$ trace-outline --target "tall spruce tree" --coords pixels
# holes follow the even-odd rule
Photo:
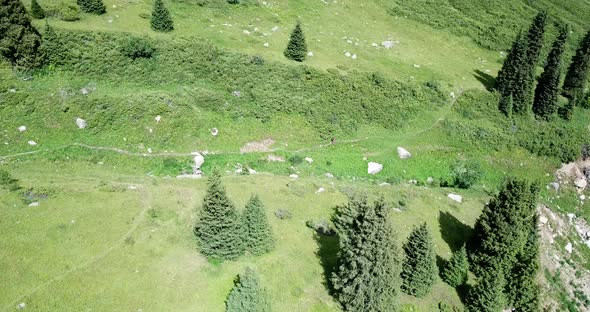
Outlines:
[[[261,287],[259,280],[254,270],[247,268],[243,274],[239,274],[236,279],[234,287],[231,291],[226,301],[226,312],[270,312],[270,305],[265,291],[263,287]]]
[[[538,84],[535,91],[535,95],[533,105],[533,112],[540,118],[548,120],[557,112],[560,79],[561,73],[561,59],[565,49],[565,45],[569,32],[568,27],[562,26],[559,33],[558,37],[553,44],[552,50],[550,52],[543,72],[539,79]]]
[[[504,277],[501,268],[492,268],[479,277],[476,285],[470,289],[466,299],[465,310],[468,312],[496,312],[503,311],[505,306],[505,298],[503,294]]]
[[[514,82],[514,86],[520,86],[513,90],[513,112],[519,114],[525,114],[529,112],[532,104],[532,100],[536,69],[543,44],[547,20],[547,15],[546,11],[540,11],[535,17],[532,24],[529,29],[526,38],[527,46],[523,65],[519,71],[517,77]]]
[[[60,42],[59,38],[56,33],[54,29],[49,24],[46,19],[45,27],[43,35],[43,49],[47,56],[47,62],[50,64],[59,64],[63,59],[63,54],[65,50]]]
[[[436,263],[436,256],[431,235],[425,222],[413,229],[407,241],[403,247],[405,255],[402,267],[401,275],[402,279],[402,290],[406,293],[418,297],[423,297],[430,292],[438,274]]]
[[[225,189],[221,183],[221,176],[216,170],[210,178],[207,192],[204,198],[198,221],[195,227],[195,234],[199,244],[199,248],[202,254],[208,257],[224,260],[235,260],[244,253],[243,230],[242,221],[236,209],[227,197]]]
[[[466,248],[464,244],[460,249],[454,252],[451,257],[446,263],[441,271],[441,279],[448,284],[453,287],[457,287],[463,285],[467,282],[468,276],[469,266]]]
[[[106,13],[106,7],[102,1],[103,0],[77,0],[77,3],[82,11],[86,13],[94,14],[99,15]]]
[[[383,199],[376,201],[373,205],[367,204],[367,199],[364,195],[351,198],[346,205],[338,207],[332,221],[339,236],[339,249],[338,256],[339,266],[331,278],[334,288],[336,297],[344,311],[365,312],[394,311],[397,307],[400,285],[400,253],[394,237],[393,231],[388,221],[388,208],[385,204]]]
[[[174,27],[172,19],[168,10],[164,5],[163,0],[155,0],[152,12],[151,21],[151,28],[156,31],[163,32],[169,32],[175,29]]]
[[[496,81],[496,88],[502,96],[508,96],[512,94],[514,86],[514,84],[525,61],[526,47],[526,40],[521,31],[519,32],[512,44],[512,46],[506,58],[503,63],[503,65],[498,74]]]
[[[527,236],[525,224],[527,219],[534,214],[535,204],[539,189],[537,185],[509,177],[505,182],[497,195],[491,199],[476,222],[473,235],[468,245],[469,257],[471,261],[471,269],[477,277],[482,275],[491,268],[500,268],[505,275],[511,269],[517,255],[523,247]]]
[[[18,0],[0,0],[0,55],[7,60],[16,68],[20,70],[27,70],[41,67],[45,61],[45,55],[42,48],[42,38],[38,31],[34,28],[23,4]]]
[[[515,263],[508,275],[505,292],[509,305],[514,307],[514,311],[521,312],[535,312],[540,310],[540,288],[537,279],[540,266],[539,257],[539,235],[537,229],[538,218],[536,214],[526,222],[527,235],[527,239],[523,249],[517,254]]]
[[[254,194],[247,203],[243,214],[244,230],[244,240],[246,251],[255,255],[260,255],[271,251],[274,247],[274,239],[272,231],[266,217],[263,204],[258,196]]]
[[[569,67],[564,81],[563,90],[563,94],[570,99],[574,99],[576,101],[581,99],[588,80],[588,76],[590,72],[590,29],[580,43]]]
[[[45,16],[45,12],[41,6],[39,4],[37,0],[32,0],[31,3],[31,16],[33,16],[33,18],[39,19],[43,19]]]
[[[307,46],[304,34],[300,22],[297,22],[295,27],[290,36],[289,42],[284,54],[287,58],[295,61],[302,62],[305,60],[307,53]]]

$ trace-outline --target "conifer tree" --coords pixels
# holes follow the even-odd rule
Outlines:
[[[506,286],[505,293],[509,303],[517,312],[534,312],[540,310],[540,287],[537,281],[537,277],[540,266],[539,259],[539,235],[537,229],[538,218],[536,214],[527,222],[527,239],[523,249],[517,254],[515,263],[510,272],[506,281]]]
[[[226,312],[270,312],[270,305],[265,291],[261,286],[258,278],[254,270],[246,268],[245,272],[237,277],[235,284],[228,297],[226,303]]]
[[[375,312],[396,310],[400,285],[400,253],[394,238],[394,233],[388,221],[388,208],[385,204],[383,199],[376,201],[373,205],[367,204],[367,199],[364,195],[351,198],[346,205],[338,207],[333,218],[334,225],[339,236],[339,250],[338,254],[339,266],[331,278],[334,288],[336,297],[344,311],[361,312]]]
[[[39,4],[37,0],[32,0],[31,3],[31,16],[34,16],[32,17],[38,19],[42,19],[45,17],[45,13],[43,9]]]
[[[31,21],[23,5],[20,0],[0,0],[0,55],[7,60],[16,68],[25,70],[39,68],[44,64],[45,58],[42,47],[42,38],[38,31],[31,25]]]
[[[253,195],[247,203],[243,214],[244,228],[245,232],[244,241],[246,250],[252,254],[257,255],[261,255],[270,251],[274,248],[274,240],[272,231],[266,217],[264,207],[260,199],[257,195]]]
[[[525,114],[529,112],[532,104],[533,89],[535,78],[536,68],[544,40],[544,36],[547,19],[547,13],[544,11],[540,11],[535,17],[532,24],[529,29],[526,38],[526,43],[527,43],[524,61],[517,78],[514,82],[514,87],[518,86],[518,88],[513,89],[513,112],[519,114]]]
[[[422,297],[426,295],[430,292],[438,274],[437,269],[433,241],[425,222],[419,226],[414,228],[403,248],[405,256],[402,266],[402,270],[401,274],[402,280],[402,290],[406,293],[418,297]]]
[[[453,253],[452,256],[441,271],[441,278],[448,284],[453,287],[457,287],[463,285],[467,282],[468,276],[469,266],[467,254],[466,249],[464,244],[461,248]]]
[[[49,24],[46,19],[45,29],[43,35],[43,49],[47,56],[47,62],[50,64],[59,64],[62,59],[64,50],[63,45],[59,41],[59,39],[54,29]]]
[[[504,278],[501,269],[497,268],[494,268],[484,273],[478,280],[478,283],[470,289],[466,299],[465,310],[468,312],[498,312],[504,310],[505,300],[503,293]]]
[[[509,118],[512,114],[512,110],[513,102],[512,93],[507,94],[509,95],[504,95],[500,94],[499,109],[502,113],[504,113]]]
[[[175,29],[174,28],[172,19],[168,10],[164,5],[163,0],[155,0],[152,13],[151,20],[151,28],[156,31],[163,32],[169,32]]]
[[[99,15],[106,13],[106,7],[102,1],[103,0],[77,0],[77,3],[82,11],[86,13],[94,14]]]
[[[290,36],[289,42],[284,54],[287,58],[295,61],[302,62],[305,60],[307,53],[307,47],[304,34],[301,25],[298,21],[295,27]]]
[[[221,183],[221,175],[216,171],[209,180],[208,189],[203,201],[203,205],[195,228],[195,232],[201,253],[208,257],[224,260],[235,260],[244,253],[243,232],[242,221],[234,206],[227,197],[225,190]]]
[[[513,178],[508,178],[496,196],[491,199],[476,222],[473,235],[468,247],[471,269],[477,276],[481,276],[491,268],[500,268],[504,274],[510,270],[517,254],[523,247],[527,233],[524,229],[527,218],[534,214],[537,195],[539,190],[536,184],[532,185],[525,181],[520,181]]]
[[[525,61],[526,47],[526,40],[521,32],[519,32],[515,39],[507,56],[503,63],[503,65],[498,74],[496,81],[496,88],[502,96],[509,96],[513,91],[514,84]]]
[[[589,72],[590,74],[590,29],[581,41],[577,50],[568,69],[563,86],[563,94],[570,99],[580,100],[584,96],[582,96],[587,83]]]
[[[561,27],[558,38],[556,39],[550,52],[543,72],[539,79],[538,84],[535,91],[535,95],[533,105],[533,112],[540,118],[548,120],[557,112],[559,88],[561,72],[561,61],[562,55],[565,50],[565,45],[569,32],[567,27]]]

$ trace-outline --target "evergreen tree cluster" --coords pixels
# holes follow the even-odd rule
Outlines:
[[[106,7],[102,1],[103,0],[77,0],[77,3],[82,11],[86,13],[94,14],[99,15],[106,13]]]
[[[474,234],[468,246],[471,269],[477,277],[479,283],[470,291],[467,301],[467,311],[500,311],[506,305],[512,306],[518,311],[537,311],[536,306],[539,302],[539,287],[536,281],[536,276],[538,272],[538,248],[536,208],[536,202],[539,190],[538,185],[510,178],[503,185],[500,191],[484,208],[474,227]]]
[[[0,55],[11,63],[15,68],[27,70],[38,68],[44,64],[45,60],[45,54],[42,48],[42,38],[39,32],[33,26],[25,8],[20,0],[0,0]]]
[[[332,221],[339,236],[339,249],[338,256],[339,266],[331,279],[335,292],[335,297],[345,311],[364,312],[374,312],[395,310],[400,290],[400,253],[391,227],[388,221],[388,208],[382,199],[377,201],[372,205],[367,202],[365,195],[351,198],[346,205],[338,207]]]
[[[575,102],[582,100],[584,96],[583,96],[587,83],[590,71],[590,29],[588,31],[580,43],[569,67],[564,81],[563,90],[563,94]]]
[[[231,291],[226,301],[226,312],[270,312],[270,306],[266,292],[262,286],[255,271],[250,268],[246,268],[245,272],[241,274],[236,278],[234,287]]]
[[[436,263],[436,256],[431,236],[425,222],[419,226],[415,227],[403,247],[405,257],[402,266],[401,276],[402,278],[402,290],[406,293],[419,298],[425,296],[430,292],[438,274]]]
[[[290,39],[287,47],[284,53],[285,57],[292,60],[299,62],[303,62],[305,60],[307,53],[307,46],[302,28],[300,22],[298,22],[295,27],[290,36]]]
[[[168,10],[164,5],[163,0],[155,0],[152,12],[151,19],[151,28],[156,31],[161,32],[169,32],[175,29],[174,27],[172,19]]]
[[[246,207],[242,217],[227,196],[225,189],[221,183],[221,175],[215,171],[209,181],[208,189],[203,201],[203,205],[195,228],[195,232],[201,253],[208,257],[223,260],[234,260],[247,252],[256,255],[260,255],[269,251],[274,247],[274,240],[270,226],[267,221],[262,203],[257,196],[252,196]]]

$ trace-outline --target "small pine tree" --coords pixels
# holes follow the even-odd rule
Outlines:
[[[33,16],[33,18],[39,19],[43,19],[45,16],[45,12],[41,6],[39,4],[37,0],[32,0],[31,3],[31,16]]]
[[[246,268],[245,272],[237,277],[235,283],[234,287],[231,291],[226,301],[226,312],[270,312],[270,305],[265,290],[260,285],[259,279],[254,271],[250,268]]]
[[[537,277],[540,266],[539,257],[539,235],[537,231],[538,216],[536,215],[527,222],[527,227],[528,231],[527,240],[522,251],[517,254],[515,263],[510,272],[506,282],[505,292],[508,303],[518,311],[534,312],[540,310],[540,287],[537,280]]]
[[[519,32],[512,44],[512,46],[505,60],[501,69],[498,73],[496,81],[496,88],[500,93],[501,95],[505,96],[512,95],[514,84],[525,61],[526,47],[526,40],[523,36],[522,32]],[[510,107],[510,113],[512,108]],[[505,112],[505,114],[509,114]]]
[[[587,83],[589,72],[590,74],[590,29],[582,40],[568,69],[563,86],[563,95],[571,99],[583,93]]]
[[[572,98],[574,99],[569,99],[564,106],[559,108],[558,111],[558,115],[563,119],[568,121],[572,119],[575,106],[575,102],[577,101],[577,97]]]
[[[302,62],[305,60],[307,53],[307,47],[304,34],[299,21],[295,27],[290,36],[289,42],[284,54],[287,58],[295,61]]]
[[[334,288],[335,296],[345,311],[360,312],[374,312],[395,310],[400,286],[400,272],[399,251],[394,238],[394,234],[388,219],[388,208],[382,199],[369,206],[366,196],[358,196],[350,199],[346,205],[338,207],[333,219],[334,225],[339,237],[339,250],[338,254],[339,266],[331,278]]]
[[[49,64],[59,64],[62,59],[62,54],[64,51],[63,45],[59,41],[59,39],[54,29],[49,24],[46,19],[45,29],[43,35],[43,48],[47,56],[47,60]]]
[[[270,251],[274,248],[274,240],[272,231],[266,217],[264,207],[259,197],[256,195],[251,197],[247,204],[243,213],[243,218],[245,234],[244,239],[246,250],[252,254],[257,255],[261,255]]]
[[[507,95],[500,95],[499,108],[500,111],[508,117],[511,117],[512,113],[513,99],[511,92]]]
[[[18,70],[28,70],[38,68],[44,65],[45,59],[45,55],[42,48],[42,38],[38,31],[32,26],[30,18],[24,6],[20,0],[0,0],[0,55],[8,61]]]
[[[469,266],[467,254],[464,244],[460,249],[454,252],[450,260],[446,264],[443,269],[441,273],[441,278],[448,284],[453,287],[457,287],[463,285],[467,282]]]
[[[175,29],[174,28],[172,19],[168,10],[164,5],[163,0],[155,0],[152,13],[151,20],[151,28],[156,31],[163,32],[169,32]]]
[[[244,253],[243,234],[242,220],[234,206],[227,197],[225,190],[221,183],[221,175],[216,171],[209,180],[208,189],[203,201],[203,205],[195,229],[195,234],[199,243],[199,247],[202,254],[208,257],[224,260],[235,260]]]
[[[532,98],[535,79],[536,68],[544,40],[544,36],[547,20],[547,13],[544,11],[540,11],[535,17],[528,31],[526,40],[527,44],[524,62],[520,69],[518,77],[514,82],[513,99],[513,113],[524,114],[529,112],[532,105]]]
[[[430,292],[438,274],[437,269],[433,241],[425,222],[419,226],[414,228],[403,248],[405,256],[402,266],[402,270],[401,274],[402,280],[402,290],[406,293],[420,298],[425,296]]]
[[[468,312],[496,312],[504,310],[505,301],[503,293],[504,278],[501,269],[496,268],[487,272],[479,278],[478,283],[470,289],[466,299],[465,310]]]
[[[532,185],[525,181],[520,181],[513,178],[508,178],[498,193],[484,208],[474,227],[473,235],[468,245],[469,257],[471,261],[470,267],[476,276],[481,276],[492,268],[499,267],[504,274],[511,268],[517,254],[523,247],[526,236],[525,225],[525,220],[535,212],[535,202],[539,190],[537,185]]]
[[[533,112],[540,118],[548,120],[557,112],[559,88],[561,72],[561,59],[562,55],[565,50],[565,45],[569,31],[567,27],[561,27],[558,38],[556,39],[550,52],[543,72],[539,79],[539,81],[535,91],[535,95],[533,105]]]
[[[77,0],[77,3],[83,12],[92,14],[99,15],[106,13],[106,7],[102,1],[103,0]]]

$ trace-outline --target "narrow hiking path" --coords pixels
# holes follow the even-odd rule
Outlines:
[[[139,196],[142,203],[142,210],[134,217],[133,222],[125,233],[109,247],[97,255],[49,279],[26,291],[13,301],[6,305],[3,311],[13,311],[18,304],[28,297],[34,294],[40,290],[56,282],[65,278],[71,274],[85,269],[109,255],[117,248],[123,244],[128,237],[130,237],[133,232],[135,232],[143,220],[148,210],[151,206],[152,198],[151,192],[145,188],[143,184],[133,183],[137,186],[141,186],[141,195]]]
[[[187,157],[194,156],[196,152],[203,153],[202,151],[195,151],[188,153],[175,153],[171,152],[159,153],[146,153],[134,152],[115,147],[89,145],[84,143],[75,142],[73,143],[37,150],[4,155],[0,155],[0,160],[22,156],[54,151],[64,149],[71,147],[79,147],[86,148],[91,150],[108,151],[124,155],[138,157]],[[436,119],[425,128],[411,133],[402,133],[393,137],[402,136],[406,138],[420,135],[433,129],[446,119],[452,108],[464,91],[459,89],[457,94],[451,101],[449,105],[441,109],[441,113],[436,114]],[[330,143],[326,143],[293,150],[281,148],[272,148],[259,153],[287,152],[294,153],[298,153],[325,148],[335,144]],[[367,137],[343,140],[339,140],[337,144],[351,144],[376,139],[392,139],[392,136],[365,136]],[[206,154],[217,155],[240,155],[245,153],[238,151],[210,151]]]

